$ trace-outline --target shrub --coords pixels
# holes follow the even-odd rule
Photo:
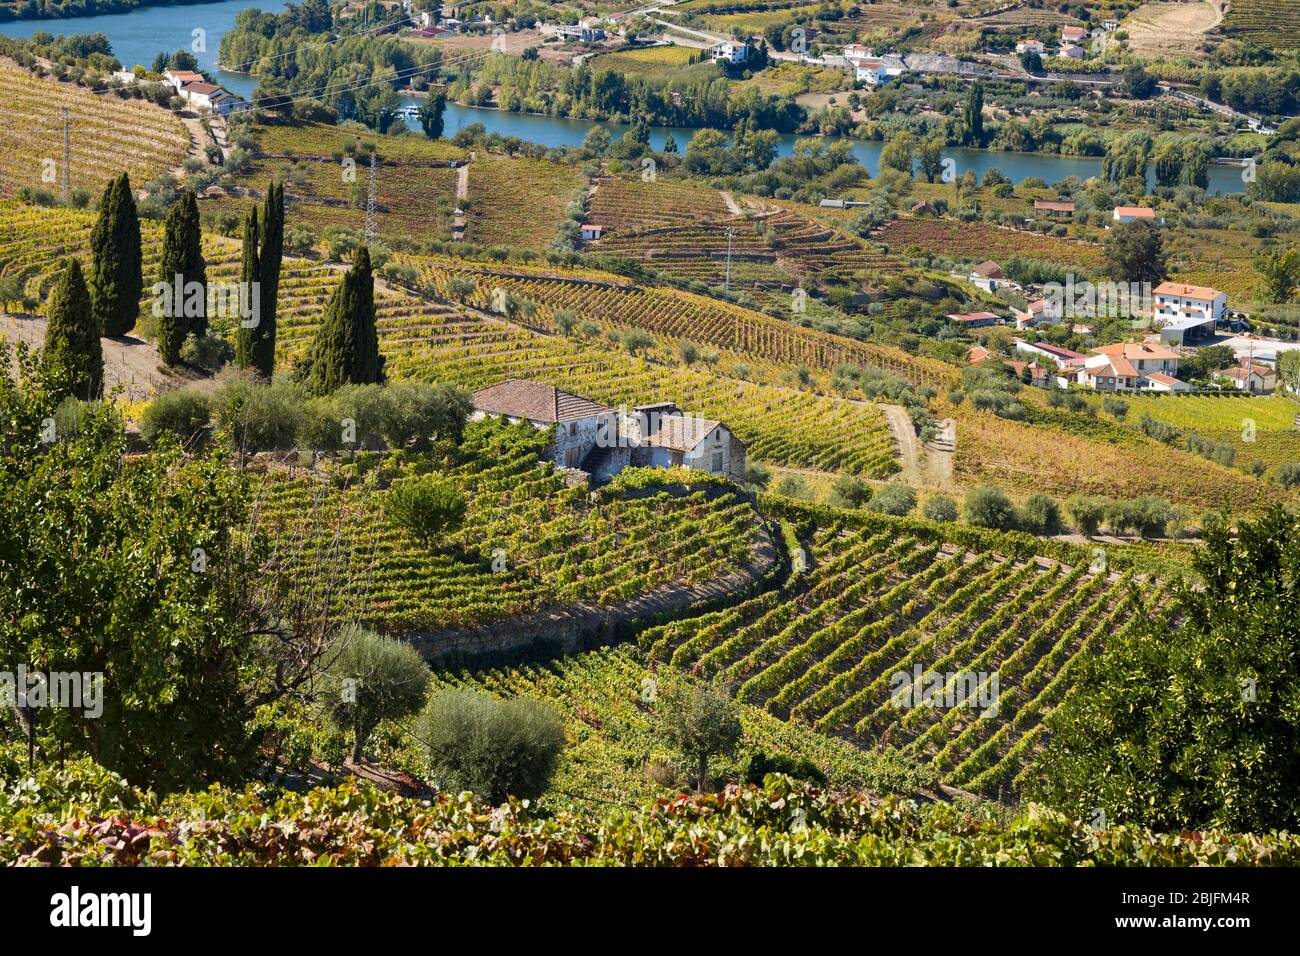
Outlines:
[[[964,512],[966,522],[972,525],[1000,530],[1011,530],[1016,527],[1017,517],[1015,505],[1005,493],[996,487],[979,487],[968,492],[965,499]]]
[[[1018,515],[1018,522],[1020,529],[1032,534],[1051,535],[1059,533],[1061,525],[1059,505],[1054,499],[1044,493],[1034,493],[1027,498]]]
[[[235,358],[234,348],[221,336],[210,331],[200,337],[193,334],[187,336],[180,350],[180,358],[185,364],[215,372]]]
[[[235,448],[246,451],[265,450],[287,450],[294,447],[302,415],[303,399],[300,390],[291,383],[280,380],[263,386],[243,374],[228,379],[212,396],[211,406],[218,431],[229,436]]]
[[[916,493],[910,486],[900,483],[889,483],[874,496],[866,506],[867,510],[895,516],[903,516],[909,514],[916,506]]]
[[[141,438],[153,445],[164,432],[172,434],[181,441],[200,443],[206,441],[211,414],[208,398],[204,394],[189,390],[177,390],[161,394],[146,406],[142,415],[140,425]]]
[[[482,799],[497,805],[510,796],[532,798],[542,794],[549,782],[565,740],[563,722],[550,706],[524,697],[501,701],[467,690],[447,690],[434,695],[420,717],[418,735],[426,747],[432,781],[443,790],[471,791]]]
[[[1081,495],[1073,495],[1065,502],[1065,509],[1078,531],[1088,537],[1094,537],[1106,515],[1106,502],[1102,499],[1093,496]]]
[[[761,787],[768,774],[781,774],[798,780],[807,781],[819,786],[825,786],[827,782],[826,775],[813,763],[805,757],[794,757],[784,754],[770,754],[760,749],[751,755],[742,773],[741,782]]]
[[[697,771],[697,789],[702,792],[707,781],[708,765],[712,756],[732,753],[740,741],[743,733],[739,718],[739,708],[725,688],[718,684],[696,683],[675,685],[660,694],[658,705],[661,732],[668,743],[684,757]]]
[[[860,507],[872,498],[872,490],[869,484],[858,478],[851,476],[840,476],[833,484],[829,502],[836,507],[853,508]]]
[[[351,731],[354,735],[352,758],[354,763],[361,760],[365,744],[380,720],[404,717],[416,713],[424,702],[430,677],[429,667],[411,644],[358,629],[345,634],[343,647],[327,673],[317,699],[332,724],[340,731]]]
[[[958,509],[955,501],[949,495],[937,494],[927,499],[922,508],[922,515],[928,519],[936,521],[955,521],[958,516]]]
[[[1277,466],[1276,476],[1279,484],[1288,489],[1300,484],[1300,462],[1284,462]]]
[[[427,548],[432,548],[438,536],[459,527],[466,509],[466,499],[450,480],[431,474],[400,479],[391,485],[384,499],[384,511],[390,522],[411,534]]]
[[[1102,405],[1104,410],[1118,421],[1122,421],[1125,417],[1128,411],[1129,407],[1128,403],[1121,399],[1112,396],[1108,396],[1103,399]]]

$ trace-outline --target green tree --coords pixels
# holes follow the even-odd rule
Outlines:
[[[928,498],[922,508],[922,513],[925,518],[935,521],[955,521],[958,517],[958,509],[956,503],[949,495],[937,494]]]
[[[250,486],[219,449],[210,456],[190,457],[169,440],[147,454],[126,457],[127,438],[119,416],[106,402],[84,406],[77,430],[46,443],[42,422],[53,415],[63,392],[33,359],[19,358],[19,379],[11,379],[9,354],[0,355],[0,420],[6,421],[6,454],[0,456],[0,659],[42,670],[102,674],[101,694],[85,708],[45,708],[26,716],[32,742],[43,760],[87,755],[137,785],[163,790],[201,788],[218,781],[236,782],[253,767],[259,740],[253,717],[258,708],[302,688],[313,678],[337,628],[333,598],[313,606],[313,593],[344,594],[351,584],[320,565],[302,569],[309,587],[277,570],[266,539],[249,528]]]
[[[138,315],[143,286],[141,238],[138,215],[127,172],[123,173],[106,186],[100,201],[97,220],[91,234],[91,271],[89,284],[93,314],[98,325],[108,337],[123,336],[134,327]]]
[[[453,482],[435,475],[419,475],[395,481],[384,496],[384,511],[390,522],[411,534],[426,548],[433,548],[440,535],[456,530],[462,522],[467,506],[466,500]]]
[[[258,208],[255,206],[250,208],[246,216],[242,244],[242,252],[240,282],[243,288],[250,291],[248,301],[252,302],[251,291],[256,283],[260,284],[261,270],[258,245],[258,239],[260,230]],[[236,334],[236,364],[241,368],[250,368],[253,364],[253,347],[260,323],[260,300],[257,324],[247,328],[245,321],[240,322]]]
[[[1148,282],[1156,284],[1164,280],[1167,270],[1163,239],[1157,226],[1150,221],[1136,220],[1114,224],[1104,240],[1103,249],[1106,271],[1116,281],[1133,283]]]
[[[1100,656],[1086,661],[1076,688],[1048,719],[1048,745],[1038,762],[1032,796],[1069,812],[1090,815],[1101,809],[1108,823],[1131,823],[1163,830],[1220,828],[1234,832],[1294,831],[1300,823],[1300,721],[1294,702],[1300,698],[1300,593],[1295,585],[1300,562],[1300,522],[1277,505],[1258,519],[1239,521],[1235,536],[1225,520],[1204,528],[1205,544],[1191,560],[1196,581],[1179,583],[1169,610],[1140,616],[1131,627],[1110,638]]]
[[[100,330],[94,318],[90,296],[79,262],[69,257],[64,263],[47,305],[47,324],[43,346],[48,358],[62,367],[66,373],[65,397],[73,397],[82,400],[96,400],[102,398],[104,369]]]
[[[882,149],[879,162],[882,169],[893,169],[911,175],[913,170],[914,153],[917,141],[914,135],[904,130],[896,133],[888,140]]]
[[[431,677],[429,667],[414,647],[404,641],[383,637],[368,630],[354,629],[344,636],[341,649],[329,668],[320,689],[318,700],[332,724],[340,731],[353,733],[352,763],[360,763],[365,746],[374,730],[382,720],[402,718],[417,713],[424,703]]]
[[[970,87],[963,111],[961,130],[961,141],[963,145],[979,147],[983,144],[984,134],[983,118],[984,90],[982,81],[976,81]]]
[[[692,682],[671,686],[658,696],[659,729],[667,743],[681,754],[697,770],[697,791],[703,792],[707,782],[709,763],[712,757],[733,753],[742,738],[743,732],[739,718],[739,708],[725,688],[718,684]]]
[[[1005,493],[996,487],[989,486],[976,488],[967,493],[964,505],[964,514],[966,522],[976,526],[1004,530],[1012,530],[1016,527],[1017,517],[1015,505]]]
[[[943,170],[943,158],[942,154],[943,144],[942,138],[936,135],[932,135],[920,141],[916,154],[920,169],[928,183],[933,183]]]
[[[417,118],[426,137],[430,139],[439,139],[444,133],[444,114],[447,101],[447,95],[445,89],[441,88],[430,90],[427,97],[417,110]]]
[[[192,334],[200,339],[207,331],[207,288],[206,265],[202,250],[201,225],[196,196],[192,190],[187,190],[169,211],[165,221],[163,241],[158,274],[161,292],[167,298],[161,305],[158,327],[158,349],[164,365],[174,366],[180,363],[180,350],[187,336]]]
[[[1255,268],[1260,278],[1260,293],[1266,301],[1279,304],[1293,302],[1297,288],[1300,284],[1300,251],[1293,247],[1261,257],[1255,261]]]
[[[260,314],[251,349],[251,365],[269,380],[274,370],[278,317],[278,293],[283,257],[285,229],[284,224],[284,183],[271,182],[268,187],[260,223],[260,247],[259,251],[260,279]]]
[[[434,695],[420,716],[416,734],[426,747],[432,781],[443,790],[452,792],[471,791],[484,800],[497,805],[510,796],[532,799],[542,794],[548,785],[565,742],[564,724],[551,706],[528,698],[497,700],[469,690],[446,690]]]
[[[375,318],[374,285],[369,250],[364,245],[357,250],[355,261],[335,290],[327,306],[310,351],[295,372],[310,394],[327,394],[346,384],[378,383],[384,381],[384,358],[379,351]]]

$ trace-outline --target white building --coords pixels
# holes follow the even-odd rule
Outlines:
[[[1086,29],[1081,26],[1064,26],[1061,32],[1061,39],[1063,43],[1077,43],[1085,39],[1087,35]]]
[[[1113,211],[1112,217],[1115,222],[1129,222],[1140,220],[1155,222],[1155,213],[1153,209],[1148,207],[1124,206],[1117,206]]]
[[[1176,378],[1179,355],[1162,345],[1142,342],[1138,343],[1122,343],[1096,348],[1078,369],[1076,380],[1078,384],[1098,390],[1133,391],[1181,391],[1191,387]]]
[[[1085,58],[1085,51],[1083,47],[1073,44],[1065,44],[1060,47],[1058,54],[1059,57],[1081,60]]]
[[[734,64],[744,63],[748,60],[750,51],[748,44],[729,41],[725,41],[714,45],[710,50],[711,57],[716,61],[723,61]]]
[[[992,261],[985,261],[974,267],[968,275],[968,281],[985,291],[990,293],[1001,287],[1009,284],[1004,277],[1003,271],[997,263]]]
[[[1172,282],[1163,282],[1153,290],[1153,319],[1159,324],[1176,324],[1192,319],[1213,323],[1223,320],[1228,295],[1216,289]]]
[[[205,110],[222,115],[228,114],[235,106],[237,99],[220,87],[211,84],[200,82],[190,82],[181,87],[179,95],[186,99],[187,103],[194,108]]]
[[[1277,388],[1278,378],[1276,371],[1269,366],[1258,364],[1249,364],[1244,366],[1231,368],[1221,371],[1217,374],[1230,380],[1234,388],[1256,394],[1267,394],[1272,392]]]
[[[1046,53],[1046,46],[1042,41],[1036,40],[1026,40],[1016,44],[1015,51],[1019,54],[1029,52],[1033,52],[1042,55]]]

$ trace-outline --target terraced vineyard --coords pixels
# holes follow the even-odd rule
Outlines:
[[[570,167],[540,160],[514,159],[486,156],[480,151],[471,165],[469,180],[466,241],[486,246],[499,245],[543,250],[550,244],[565,216],[565,211],[581,181],[578,171]]]
[[[1100,246],[980,223],[963,223],[951,220],[904,218],[887,223],[876,236],[895,254],[904,255],[910,247],[916,247],[929,255],[999,260],[1018,255],[1075,266],[1088,271],[1099,269],[1102,263],[1102,251]]]
[[[1300,22],[1297,18],[1296,6],[1292,0],[1231,0],[1226,15],[1220,28],[1225,35],[1248,40],[1268,49],[1288,50],[1300,48]]]
[[[614,176],[605,176],[598,181],[589,209],[588,221],[604,226],[609,235],[658,226],[676,226],[684,223],[717,221],[729,218],[732,214],[718,191],[659,180],[646,182]]]
[[[789,211],[779,211],[755,219],[714,222],[694,222],[617,232],[593,245],[594,249],[626,256],[679,279],[722,285],[730,257],[732,288],[752,291],[791,290],[803,279],[868,279],[873,286],[878,273],[902,267],[900,260],[811,219]]]
[[[473,279],[478,288],[466,301],[480,308],[491,308],[493,289],[504,288],[540,306],[538,318],[548,322],[556,310],[569,309],[583,319],[592,319],[623,328],[634,327],[656,334],[730,350],[774,363],[797,363],[828,371],[843,363],[879,367],[915,383],[944,384],[952,378],[952,371],[943,364],[909,356],[899,351],[793,325],[759,312],[674,289],[639,287],[620,277],[595,273],[560,273],[542,268],[515,266],[497,268],[464,260],[420,259],[423,281],[431,284],[443,297],[452,298],[450,283],[455,276]]]
[[[673,792],[672,781],[653,781],[646,771],[671,759],[672,749],[656,730],[655,700],[662,686],[681,676],[649,663],[635,645],[622,645],[542,664],[477,672],[442,673],[435,675],[440,686],[467,687],[502,698],[522,696],[547,701],[560,710],[566,726],[567,743],[550,790],[553,795],[577,794],[589,800],[622,802],[653,798]],[[845,742],[784,722],[756,706],[744,706],[740,712],[745,741],[738,755],[716,759],[710,770],[717,776],[737,776],[754,752],[780,754],[810,760],[838,789],[870,786],[878,792],[905,787],[912,779],[897,760],[865,753]]]
[[[1152,608],[1161,603],[1163,587],[1127,575],[1094,573],[1082,561],[1072,567],[1044,559],[1016,560],[992,550],[969,550],[880,522],[865,529],[836,523],[816,527],[805,544],[810,569],[779,592],[771,592],[733,607],[644,632],[640,640],[652,658],[732,683],[740,699],[868,747],[892,747],[913,758],[931,762],[947,782],[984,793],[1013,789],[1042,732],[1041,719],[1064,698],[1080,659],[1133,619],[1139,607]],[[905,693],[939,687],[947,706],[932,706]]]
[[[260,498],[261,521],[271,535],[294,543],[288,566],[302,571],[319,566],[319,551],[326,550],[362,570],[363,601],[352,593],[338,594],[339,606],[364,607],[364,624],[385,632],[429,632],[480,624],[559,607],[610,606],[672,584],[697,585],[748,563],[759,525],[753,506],[737,494],[725,492],[714,498],[701,491],[675,496],[667,492],[641,498],[590,501],[585,489],[569,489],[553,468],[537,461],[548,436],[534,428],[485,421],[470,424],[461,452],[465,462],[450,473],[466,494],[468,506],[463,528],[433,555],[383,517],[382,494],[368,481],[337,490],[312,473],[268,473]],[[493,571],[494,557],[504,560],[504,571]]]
[[[112,95],[95,96],[79,86],[36,77],[12,64],[0,62],[0,198],[13,196],[22,185],[57,191],[60,187],[63,140],[62,110],[65,106],[69,112],[71,160],[68,174],[70,189],[84,189],[96,197],[109,178],[126,169],[137,188],[163,172],[178,167],[190,148],[190,137],[183,123],[167,110],[135,100],[124,100]]]

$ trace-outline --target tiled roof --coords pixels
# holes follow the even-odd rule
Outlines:
[[[1145,207],[1119,206],[1114,211],[1116,215],[1134,218],[1154,219],[1155,214],[1153,208]]]
[[[1061,212],[1074,212],[1074,203],[1065,201],[1034,200],[1034,208],[1043,210]]]
[[[1180,358],[1179,354],[1161,345],[1144,342],[1140,343],[1119,343],[1092,349],[1092,353],[1131,360],[1176,360]]]
[[[1168,386],[1172,386],[1183,385],[1182,381],[1165,373],[1159,372],[1151,372],[1146,374],[1146,378]]]
[[[985,261],[976,266],[971,270],[974,275],[997,278],[1002,276],[1002,269],[996,262],[990,261]]]
[[[687,452],[693,449],[721,423],[716,421],[698,418],[692,416],[662,415],[657,417],[657,429],[642,436],[643,444],[679,451]]]
[[[1173,282],[1163,282],[1153,289],[1155,294],[1207,300],[1212,300],[1223,294],[1217,289]]]
[[[592,417],[610,412],[610,408],[543,383],[514,379],[475,391],[472,396],[474,408],[484,412],[543,422],[563,422]]]

